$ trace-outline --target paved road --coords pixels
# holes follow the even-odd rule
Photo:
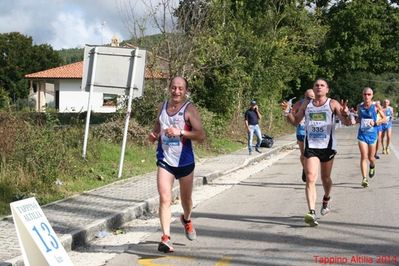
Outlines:
[[[376,167],[376,176],[371,180],[369,188],[365,189],[360,186],[361,178],[359,166],[359,154],[356,139],[356,127],[342,128],[338,130],[339,149],[333,172],[332,212],[319,220],[320,225],[313,229],[304,224],[303,217],[307,210],[303,184],[300,178],[301,168],[298,159],[298,150],[282,153],[273,159],[265,160],[234,173],[214,180],[211,184],[194,193],[197,204],[194,210],[193,218],[198,234],[198,240],[191,242],[185,239],[181,226],[176,220],[172,225],[172,239],[175,249],[174,253],[165,255],[156,251],[160,235],[157,217],[152,217],[123,227],[123,234],[110,236],[92,242],[90,246],[70,253],[72,259],[78,265],[105,265],[109,266],[138,265],[313,265],[322,264],[399,265],[399,177],[397,173],[399,158],[399,137],[397,124],[394,129],[395,136],[391,154],[382,156]],[[318,209],[323,195],[320,180],[318,186]],[[173,211],[176,218],[181,209],[175,204]]]

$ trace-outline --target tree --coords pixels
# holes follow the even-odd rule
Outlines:
[[[354,106],[362,101],[362,91],[364,87],[371,87],[374,92],[374,100],[382,100],[386,98],[390,99],[393,105],[399,102],[399,74],[393,73],[385,73],[377,75],[372,73],[364,72],[352,72],[345,75],[341,75],[331,82],[331,96],[338,99],[346,99],[349,101],[349,105]]]
[[[399,9],[391,5],[389,0],[355,0],[351,1],[339,1],[327,11],[325,23],[330,27],[324,44],[321,48],[321,54],[318,64],[324,67],[326,73],[332,77],[358,71],[368,72],[377,74],[387,72],[397,72],[399,68],[398,62],[399,58],[399,37],[397,33],[399,30]]]
[[[178,7],[171,7],[171,0],[161,0],[154,6],[149,1],[150,16],[158,27],[161,37],[157,50],[152,50],[153,54],[161,55],[169,60],[170,75],[180,74],[187,77],[191,83],[192,98],[196,103],[228,121],[232,118],[239,117],[247,105],[250,99],[255,98],[261,103],[268,115],[267,120],[271,123],[280,116],[278,104],[282,99],[302,94],[320,71],[315,61],[319,47],[323,42],[328,26],[321,24],[320,19],[309,7],[313,3],[303,0],[244,1],[236,0],[180,0]],[[318,1],[320,8],[327,8],[329,1]]]
[[[69,64],[74,63],[79,61],[83,61],[84,48],[71,48],[69,49],[63,49],[56,51],[60,57],[63,61],[63,64]]]
[[[302,86],[300,77],[314,78],[317,68],[314,62],[313,54],[317,51],[319,40],[324,36],[325,31],[303,6],[296,5],[295,1],[214,1],[212,8],[213,20],[208,20],[210,24],[202,36],[197,36],[195,44],[199,47],[194,67],[198,72],[197,77],[202,79],[203,85],[196,88],[197,99],[212,111],[230,116],[243,110],[251,98],[257,98],[259,102],[271,109],[275,107],[282,97],[293,93]],[[288,87],[289,83],[293,87]]]
[[[43,70],[60,65],[62,61],[56,52],[48,45],[33,45],[32,38],[21,34],[17,32],[12,32],[10,33],[0,34],[0,87],[3,87],[8,93],[14,101],[19,98],[25,98],[28,93],[28,86],[27,82],[24,78],[25,73],[26,74]]]

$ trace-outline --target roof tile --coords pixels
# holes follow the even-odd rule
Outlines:
[[[82,79],[83,75],[83,61],[78,62],[62,66],[41,71],[25,75],[25,78],[30,79]],[[163,79],[168,78],[167,73],[160,71],[154,70],[146,66],[145,73],[145,79]]]

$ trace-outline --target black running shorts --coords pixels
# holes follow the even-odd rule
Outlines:
[[[180,167],[173,167],[169,165],[163,161],[158,160],[156,165],[162,168],[163,168],[175,176],[176,179],[187,176],[193,172],[195,167],[195,163],[186,166]]]
[[[335,150],[327,148],[325,149],[314,149],[306,147],[304,152],[304,156],[307,158],[315,157],[319,158],[320,162],[327,162],[333,159],[337,152]]]

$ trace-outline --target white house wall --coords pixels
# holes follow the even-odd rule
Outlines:
[[[89,92],[83,91],[81,89],[81,79],[75,80],[60,80],[59,89],[59,112],[83,112],[87,111],[88,104]],[[103,92],[93,92],[91,102],[92,100],[92,112],[98,112],[107,113],[116,111],[116,107],[108,106],[103,106]]]

